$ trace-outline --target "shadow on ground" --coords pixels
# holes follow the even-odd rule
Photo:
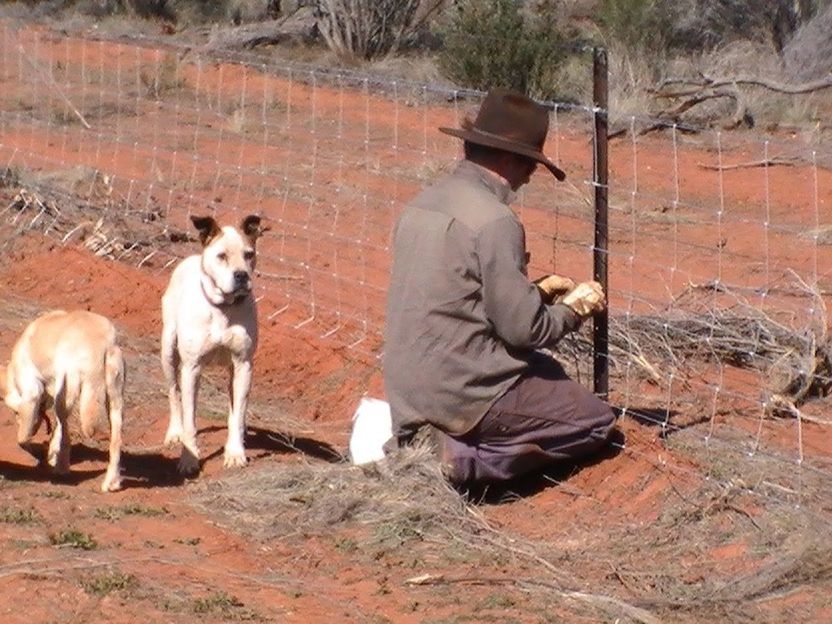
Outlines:
[[[258,458],[269,457],[275,455],[300,454],[312,459],[320,460],[330,463],[337,463],[343,461],[343,457],[334,447],[327,443],[313,438],[294,436],[284,433],[259,427],[248,426],[246,429],[245,446],[250,457]],[[214,433],[220,431],[225,431],[225,426],[213,425],[200,430],[200,434]],[[203,463],[222,454],[224,450],[220,447],[204,458]]]
[[[80,470],[74,467],[65,475],[55,474],[45,463],[46,444],[39,444],[32,448],[32,453],[39,464],[35,466],[28,466],[0,460],[0,477],[10,481],[48,482],[72,485],[77,485],[103,476],[110,455],[105,445],[100,448],[84,443],[76,443],[71,446],[70,456],[72,463],[96,462],[101,464],[101,468]],[[124,489],[171,487],[182,485],[187,478],[178,472],[178,453],[152,446],[146,449],[134,448],[123,448],[121,462]],[[311,438],[291,436],[280,432],[249,426],[246,437],[246,447],[250,458],[261,458],[277,455],[300,454],[313,459],[330,463],[340,462],[344,459],[330,444]],[[200,461],[203,468],[206,462],[221,455],[224,449],[220,446]],[[216,432],[226,428],[221,426],[211,426],[200,430],[200,434]]]

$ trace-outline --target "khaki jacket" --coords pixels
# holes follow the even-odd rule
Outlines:
[[[490,172],[469,161],[462,161],[454,171],[429,187],[406,207],[396,224],[393,243],[393,265],[387,304],[383,361],[385,388],[395,429],[401,436],[427,422],[452,435],[462,435],[473,428],[497,399],[529,368],[528,359],[535,349],[553,346],[562,336],[578,327],[581,321],[571,309],[563,305],[544,305],[537,288],[526,277],[525,233],[522,225],[508,205],[514,196],[507,184]]]

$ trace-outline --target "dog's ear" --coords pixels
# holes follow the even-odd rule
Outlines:
[[[7,378],[7,366],[0,365],[0,399],[4,398],[6,394]]]
[[[221,230],[214,218],[209,216],[205,217],[191,216],[191,220],[196,229],[199,231],[200,241],[203,246],[207,246],[210,242],[212,240],[221,233]]]
[[[241,229],[244,234],[253,240],[257,239],[264,233],[270,229],[269,227],[261,225],[261,217],[258,215],[250,215],[245,217],[241,223]]]

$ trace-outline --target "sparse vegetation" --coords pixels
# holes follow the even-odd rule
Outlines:
[[[648,45],[653,50],[662,49],[668,26],[669,17],[660,8],[655,0],[602,0],[598,20],[605,34],[605,45],[619,45],[627,49],[636,51],[641,54],[646,54]]]
[[[141,82],[144,87],[146,96],[156,99],[160,99],[167,94],[178,90],[184,87],[186,83],[184,78],[180,75],[179,68],[179,61],[174,53],[167,53],[159,64],[142,70],[139,77]]]
[[[7,167],[0,169],[0,188],[8,188],[18,186],[20,183],[20,173],[15,167]]]
[[[9,507],[2,507],[0,510],[0,522],[8,524],[30,524],[42,522],[40,515],[33,509],[25,509]]]
[[[772,0],[765,2],[753,0],[658,0],[650,3],[654,5],[654,12],[660,16],[666,44],[674,49],[697,52],[718,48],[737,40],[764,41],[780,52],[798,29],[813,18],[824,0]],[[611,0],[615,2],[637,2],[640,0]]]
[[[102,597],[110,594],[114,592],[121,592],[132,589],[138,585],[136,576],[115,571],[107,571],[107,572],[82,579],[80,583],[86,593],[95,596]]]
[[[244,22],[276,18],[279,14],[280,0],[81,0],[78,4],[80,10],[92,15],[101,17],[119,14],[130,15],[142,18],[163,20],[172,24],[183,25],[222,22],[238,24]]]
[[[81,12],[102,19],[115,15],[164,21],[190,51],[198,24],[216,24],[208,38],[212,51],[270,45],[288,60],[334,61],[327,48],[340,58],[336,64],[383,58],[385,62],[369,71],[387,76],[391,73],[411,79],[410,62],[418,62],[431,68],[420,71],[430,81],[448,79],[460,87],[486,90],[499,85],[517,89],[538,98],[587,103],[591,81],[588,48],[600,44],[610,50],[611,117],[614,121],[635,115],[655,117],[696,126],[788,126],[817,124],[832,106],[829,94],[785,95],[742,84],[727,96],[706,93],[694,106],[655,96],[666,79],[732,78],[739,75],[762,76],[787,84],[820,79],[829,75],[832,41],[832,5],[826,0],[679,0],[586,0],[578,3],[547,0],[409,0],[405,2],[357,0],[220,0],[212,3],[199,0],[69,0],[62,2],[28,3],[35,17]],[[157,65],[143,68],[139,77],[143,94],[158,101],[187,86],[174,52]],[[247,131],[243,111],[230,111],[227,129],[241,134]],[[61,127],[80,123],[76,115],[57,108],[51,121]],[[300,15],[298,24],[283,32],[281,19]],[[231,25],[259,21],[255,31],[232,29]]]
[[[117,506],[100,507],[95,510],[94,517],[110,521],[115,521],[127,516],[157,517],[170,513],[165,507],[156,507],[146,506],[139,503],[127,504],[129,505]]]
[[[356,551],[360,547],[356,539],[349,537],[344,537],[340,536],[335,539],[334,544],[336,548],[340,551],[344,553],[351,553]]]
[[[99,545],[92,535],[80,531],[75,529],[67,529],[49,535],[49,540],[52,545],[58,547],[64,547],[90,551],[97,549]]]
[[[175,538],[173,542],[185,545],[196,546],[201,542],[201,538],[197,537],[191,538]]]
[[[57,500],[64,500],[70,498],[69,494],[63,491],[59,490],[47,490],[40,495],[45,498]]]
[[[261,621],[262,617],[255,611],[247,607],[237,598],[222,591],[217,591],[205,597],[194,599],[192,607],[193,613],[203,615],[221,616],[227,621]]]

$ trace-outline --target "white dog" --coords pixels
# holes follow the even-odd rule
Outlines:
[[[18,428],[18,443],[32,454],[31,441],[43,420],[50,426],[44,410],[54,407],[56,422],[48,447],[47,462],[58,473],[68,473],[70,464],[70,443],[67,423],[69,415],[78,401],[81,429],[85,436],[93,436],[103,410],[108,412],[110,427],[109,464],[101,488],[104,492],[121,489],[120,465],[125,367],[121,350],[116,344],[116,330],[110,321],[102,316],[86,311],[53,311],[40,316],[28,325],[14,346],[8,367],[5,372],[5,403],[16,413]]]
[[[227,468],[246,464],[244,445],[245,415],[252,376],[252,359],[257,345],[257,325],[255,301],[251,291],[251,277],[256,263],[256,240],[266,230],[260,226],[260,216],[245,217],[239,228],[231,226],[220,227],[212,217],[191,217],[193,224],[199,231],[203,249],[201,254],[187,257],[175,268],[162,301],[163,326],[161,344],[161,360],[169,388],[170,420],[165,439],[166,444],[182,443],[179,471],[185,475],[199,471],[199,453],[196,440],[195,409],[200,374],[204,365],[218,364],[229,368],[231,375],[227,441],[224,448],[224,464]]]

